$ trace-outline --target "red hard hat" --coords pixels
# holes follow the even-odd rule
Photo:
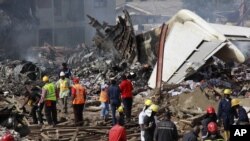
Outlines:
[[[215,113],[215,109],[211,106],[207,107],[207,113],[210,114],[214,114]]]
[[[14,141],[15,140],[13,136],[11,135],[13,134],[7,133],[6,133],[2,136],[1,141]]]
[[[79,81],[80,81],[78,77],[74,77],[76,78],[73,78],[73,82],[75,83],[79,83]]]
[[[218,128],[216,123],[214,122],[210,122],[207,127],[208,128],[208,132],[213,134],[217,132]]]

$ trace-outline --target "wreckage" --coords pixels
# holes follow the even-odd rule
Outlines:
[[[207,91],[209,86],[220,87],[232,87],[232,84],[222,79],[210,79],[209,75],[203,82],[196,82],[193,80],[181,82],[197,72],[207,74],[203,70],[213,62],[219,64],[233,60],[240,63],[244,62],[248,58],[234,44],[233,40],[247,40],[249,32],[249,28],[243,28],[213,24],[209,24],[190,11],[182,10],[176,15],[162,26],[142,34],[135,35],[129,15],[125,10],[125,16],[120,18],[116,26],[109,25],[105,22],[102,24],[93,18],[89,16],[91,25],[96,28],[97,32],[93,40],[96,47],[89,47],[85,46],[81,48],[68,58],[68,62],[73,68],[74,75],[82,78],[81,82],[88,90],[87,102],[85,112],[101,110],[97,99],[100,89],[100,84],[108,83],[107,81],[112,77],[116,77],[118,82],[122,74],[127,73],[129,77],[134,83],[134,92],[133,119],[130,124],[126,125],[128,139],[133,140],[139,137],[139,129],[137,123],[137,115],[140,111],[143,105],[142,101],[147,97],[151,97],[151,93],[146,86],[149,81],[149,87],[154,88],[158,80],[168,83],[177,83],[169,88],[162,87],[164,95],[162,100],[160,112],[166,108],[170,108],[175,117],[179,118],[178,123],[178,130],[182,135],[186,129],[186,126],[181,127],[183,123],[190,125],[199,121],[204,114],[203,110],[208,105],[199,105],[194,102],[198,96],[203,98],[196,101],[204,103],[210,95]],[[107,139],[107,133],[110,128],[111,121],[105,122],[100,121],[97,116],[92,113],[84,117],[85,122],[83,127],[75,128],[72,124],[72,115],[61,114],[58,109],[59,117],[68,119],[59,123],[56,127],[49,129],[42,128],[38,125],[28,125],[32,132],[26,138],[30,140],[37,140],[42,138],[42,140],[92,140]],[[3,63],[1,69],[4,73],[3,82],[13,81],[18,80],[17,83],[21,82],[22,85],[34,79],[40,78],[41,70],[30,62],[14,61]],[[5,96],[8,104],[14,104],[17,111],[20,105],[15,102],[9,102],[11,95],[26,90],[20,89],[15,82],[7,88],[3,88],[2,92],[9,91]],[[162,59],[162,77],[157,77],[157,68],[155,64],[159,62]],[[58,52],[48,49],[42,57],[51,57],[50,55]],[[169,98],[168,94],[172,94],[171,96],[182,94],[183,93],[190,93],[179,98],[175,97]],[[10,87],[17,86],[17,91],[14,92]],[[192,96],[193,92],[201,94],[197,96]],[[214,104],[216,101],[208,101],[208,104]],[[239,73],[236,69],[233,75],[238,75]],[[219,71],[224,70],[217,65]],[[10,108],[3,106],[3,110]],[[155,66],[152,74],[152,66]],[[197,92],[198,85],[201,88]],[[232,28],[236,31],[231,32]],[[54,58],[49,60],[53,62]],[[62,57],[62,55],[54,55]],[[29,124],[26,118],[26,123]],[[204,95],[199,93],[205,93]]]
[[[163,26],[154,29],[145,33],[141,34],[135,36],[133,33],[124,31],[123,29],[128,29],[128,26],[132,24],[129,16],[125,10],[125,18],[119,17],[119,22],[114,26],[107,26],[107,24],[101,24],[92,18],[90,23],[97,31],[94,40],[95,44],[100,48],[114,50],[122,54],[129,54],[130,58],[129,60],[136,60],[142,64],[148,64],[155,67],[147,85],[154,89],[156,85],[156,76],[158,75],[156,62],[162,59],[162,66],[158,69],[162,69],[162,81],[170,84],[173,83],[178,84],[199,70],[203,66],[212,59],[213,56],[225,62],[236,61],[234,62],[242,63],[246,60],[246,56],[241,51],[234,43],[237,40],[249,39],[250,28],[248,28],[214,24],[210,24],[192,12],[187,10],[181,10],[167,22],[163,24],[168,28],[163,33]],[[117,55],[124,60],[129,59],[123,55]],[[161,43],[160,39],[164,33],[165,37]],[[129,40],[124,40],[126,36],[131,36]],[[123,46],[120,46],[117,42],[123,42]],[[137,42],[133,42],[135,37]],[[162,56],[158,55],[162,52],[163,52]],[[108,43],[112,46],[107,46]]]

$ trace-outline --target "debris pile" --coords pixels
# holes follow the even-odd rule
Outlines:
[[[41,72],[41,70],[34,64],[32,62],[15,60],[16,61],[6,60],[1,62],[0,63],[0,72],[1,70],[0,78],[1,78],[0,82],[1,90],[0,88],[1,93],[9,94],[13,95],[22,95],[25,93],[25,89],[24,84],[30,81],[35,81],[40,78]]]

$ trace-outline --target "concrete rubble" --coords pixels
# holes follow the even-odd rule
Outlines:
[[[160,89],[148,86],[148,81],[152,75],[154,67],[158,59],[157,51],[160,44],[160,39],[161,29],[160,27],[139,35],[134,34],[133,27],[128,11],[124,11],[125,16],[118,17],[118,21],[116,25],[110,25],[104,22],[102,24],[89,15],[90,23],[97,31],[93,40],[95,45],[90,47],[83,45],[66,58],[68,64],[72,67],[73,75],[81,78],[81,82],[88,90],[87,102],[84,113],[84,127],[74,127],[73,122],[73,112],[70,110],[68,115],[63,115],[60,104],[58,107],[60,123],[56,127],[50,128],[38,125],[30,125],[30,119],[28,114],[19,109],[20,103],[24,99],[19,95],[24,95],[31,82],[40,85],[39,81],[40,77],[43,73],[50,74],[53,80],[57,79],[56,71],[52,72],[42,69],[35,64],[25,61],[14,61],[6,60],[1,62],[0,67],[1,73],[0,75],[1,79],[0,84],[1,88],[0,95],[1,101],[5,101],[5,106],[0,104],[0,116],[4,110],[8,109],[7,120],[11,113],[17,113],[21,115],[25,122],[19,124],[28,125],[30,132],[28,136],[20,135],[23,140],[90,140],[106,140],[111,126],[111,119],[106,122],[100,120],[98,111],[100,110],[98,98],[100,90],[100,84],[109,83],[109,79],[115,77],[119,82],[123,73],[127,74],[134,84],[133,95],[134,93],[133,117],[131,123],[125,125],[127,132],[127,137],[129,141],[135,141],[140,139],[140,130],[138,124],[138,115],[143,106],[143,102],[146,98],[150,98],[160,105],[159,118],[160,120],[163,116],[164,109],[170,109],[173,114],[173,119],[176,123],[180,137],[189,130],[191,126],[200,122],[204,115],[206,107],[210,105],[217,105],[224,88],[229,88],[233,89],[233,96],[241,98],[243,105],[250,111],[250,106],[247,101],[250,94],[250,76],[249,65],[246,61],[244,64],[245,57],[235,46],[229,47],[230,42],[221,32],[218,37],[211,37],[213,41],[218,39],[222,41],[216,45],[222,45],[229,52],[233,53],[237,52],[233,58],[234,62],[228,61],[228,58],[215,51],[201,64],[197,65],[195,69],[187,75],[183,75],[182,81],[175,83],[169,83],[164,79]],[[58,52],[54,52],[49,46],[44,52],[43,59],[52,61],[52,64],[59,64],[56,58],[47,58],[52,56],[45,53],[60,56]],[[173,19],[166,23],[174,27]],[[217,34],[216,30],[209,27],[209,31]],[[177,14],[174,18],[182,21],[181,17]],[[207,25],[201,18],[197,22]],[[186,57],[181,64],[186,63],[188,59]],[[180,14],[185,17],[185,12]],[[17,133],[17,140],[20,138]],[[174,30],[170,30],[174,35]],[[178,69],[172,73],[174,75]],[[160,91],[161,95],[156,95]],[[189,15],[185,18],[190,19]]]

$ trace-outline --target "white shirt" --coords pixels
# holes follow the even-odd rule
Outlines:
[[[144,124],[144,118],[146,115],[144,111],[144,110],[140,112],[139,117],[139,124]]]

